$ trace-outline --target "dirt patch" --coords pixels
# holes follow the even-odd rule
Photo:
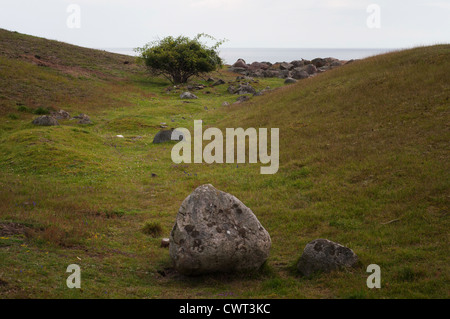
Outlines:
[[[90,77],[94,75],[100,77],[106,78],[106,75],[101,72],[92,70],[87,70],[83,68],[76,66],[70,66],[59,63],[57,60],[54,61],[50,59],[44,59],[39,56],[28,54],[24,54],[19,57],[38,66],[51,68],[56,69],[64,73],[77,77]]]
[[[10,222],[0,222],[0,236],[4,237],[7,236],[21,235],[25,235],[29,232],[29,228],[21,224]]]

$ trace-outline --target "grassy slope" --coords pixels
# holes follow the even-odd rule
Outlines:
[[[181,103],[176,92],[165,94],[166,81],[147,78],[140,67],[133,63],[123,64],[129,57],[80,48],[0,30],[0,222],[13,221],[28,227],[24,232],[0,238],[0,297],[188,297],[199,298],[228,296],[274,298],[333,297],[448,297],[449,274],[448,263],[448,164],[449,46],[426,47],[381,56],[354,63],[230,108],[219,107],[223,101],[235,99],[225,92],[226,85],[210,89],[211,94],[199,93],[200,99],[188,104]],[[146,221],[158,221],[168,235],[180,203],[195,187],[204,183],[210,183],[237,196],[252,209],[272,236],[273,247],[269,261],[263,272],[251,275],[213,276],[190,279],[159,275],[157,271],[170,266],[168,251],[159,247],[160,238],[151,238],[140,231]],[[191,127],[194,119],[203,119],[207,125],[223,127],[280,127],[281,170],[273,176],[259,175],[259,165],[174,165],[170,158],[171,145],[152,145],[151,141],[161,121],[180,127]],[[306,280],[298,277],[292,269],[305,244],[320,236],[349,245],[360,257],[361,265],[350,272],[333,273]],[[16,110],[21,104],[32,110],[37,107],[62,108],[72,113],[85,112],[93,119],[94,125],[80,126],[68,120],[59,127],[37,128],[29,124],[34,115]],[[65,287],[65,268],[73,262],[82,267],[82,290],[70,290]],[[382,271],[382,290],[367,290],[365,267],[372,263],[380,264]],[[258,87],[281,86],[281,79],[261,80]],[[41,63],[28,56],[39,55]],[[115,134],[123,134],[125,139],[114,138]]]

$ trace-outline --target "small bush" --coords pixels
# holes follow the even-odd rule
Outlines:
[[[49,110],[41,107],[37,108],[36,111],[35,109],[33,113],[37,115],[46,115],[50,113]]]
[[[158,237],[162,235],[163,231],[163,229],[160,223],[158,222],[147,222],[142,229],[142,232],[147,235],[149,235],[152,237]]]
[[[8,114],[8,118],[12,119],[13,120],[17,120],[19,117],[15,114]]]
[[[28,112],[30,111],[29,108],[23,105],[19,105],[21,106],[18,106],[17,110],[20,112]]]

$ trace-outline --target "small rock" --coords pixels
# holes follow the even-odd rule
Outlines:
[[[243,96],[239,96],[234,104],[237,104],[248,101],[250,98],[246,95],[241,95]]]
[[[124,136],[122,135],[116,135],[117,138],[124,138]]]
[[[67,112],[63,110],[59,110],[58,112],[54,112],[50,115],[53,117],[58,120],[63,120],[70,119],[70,114]]]
[[[74,119],[79,119],[78,123],[81,124],[92,124],[92,123],[89,116],[85,114],[84,115],[83,113],[79,115],[74,117]]]
[[[285,84],[289,84],[296,83],[297,81],[296,79],[288,77],[289,78],[286,78],[284,82]]]
[[[168,238],[163,238],[161,241],[161,247],[164,248],[168,248],[170,245],[170,239]]]
[[[224,80],[221,79],[217,80],[214,84],[213,82],[213,86],[216,86],[221,85],[226,83]]]
[[[226,101],[222,103],[222,106],[229,106],[230,104],[230,103]]]
[[[357,263],[358,259],[357,255],[350,249],[339,244],[326,239],[317,239],[307,244],[297,265],[298,271],[304,276],[308,277],[317,272],[329,272],[347,267],[352,267]]]
[[[180,97],[182,99],[198,99],[198,97],[192,93],[190,92],[185,92],[181,94]]]

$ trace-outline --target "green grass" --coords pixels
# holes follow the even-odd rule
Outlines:
[[[260,79],[257,88],[281,88],[243,104],[221,107],[223,101],[234,102],[237,97],[226,93],[227,84],[195,92],[200,99],[185,104],[178,98],[183,88],[165,92],[170,84],[162,79],[151,78],[129,57],[81,48],[0,30],[0,218],[0,224],[14,223],[23,226],[13,235],[0,235],[0,280],[0,297],[7,298],[293,298],[449,298],[448,212],[450,175],[448,145],[450,47],[446,45],[418,48],[365,59],[283,88],[282,79]],[[168,250],[160,247],[161,237],[168,237],[181,203],[196,187],[206,182],[236,196],[249,206],[270,234],[273,243],[270,257],[260,272],[252,274],[218,275],[186,279],[173,274],[161,275],[171,265]],[[192,128],[194,119],[202,119],[205,127],[280,127],[280,169],[276,175],[259,175],[260,164],[205,164],[175,165],[170,159],[171,143],[155,145],[151,141],[163,122],[172,127]],[[295,272],[295,265],[306,243],[317,238],[328,238],[352,248],[359,255],[360,265],[346,272],[336,272],[304,279]],[[89,114],[93,125],[79,125],[75,121],[61,120],[59,127],[37,127],[30,124],[38,108]],[[66,288],[67,266],[73,263],[80,265],[82,272],[82,290],[73,290]],[[369,290],[366,286],[366,267],[373,263],[381,265],[382,289]],[[149,237],[143,231],[144,225],[158,225],[161,232]],[[235,75],[222,71],[212,75],[233,82]],[[48,66],[39,66],[31,56],[38,55]],[[193,81],[206,84],[202,78]]]

